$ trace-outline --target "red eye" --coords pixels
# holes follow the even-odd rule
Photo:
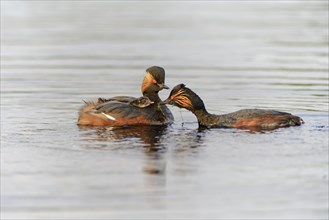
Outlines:
[[[153,84],[156,84],[157,82],[154,78],[152,81]]]

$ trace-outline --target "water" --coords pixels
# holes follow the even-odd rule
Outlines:
[[[153,218],[276,219],[328,219],[328,3],[324,1],[236,2],[217,1],[211,2],[170,2],[58,1],[1,1],[1,219],[70,219]],[[75,125],[78,110],[85,100],[122,95],[140,96],[140,87],[145,69],[153,64],[166,68],[166,84],[172,87],[183,82],[202,97],[211,113],[226,113],[245,108],[260,108],[287,111],[302,117],[306,123],[302,126],[260,133],[231,129],[218,129],[198,131],[195,117],[189,112],[170,107],[176,119],[173,126],[112,129],[83,129]],[[160,96],[165,99],[170,91],[161,91]]]

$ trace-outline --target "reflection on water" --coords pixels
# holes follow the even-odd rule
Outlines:
[[[115,151],[127,151],[125,150],[143,152],[146,159],[144,166],[144,172],[152,174],[161,174],[165,173],[166,163],[166,156],[168,145],[173,147],[169,150],[175,153],[194,153],[198,151],[192,149],[200,147],[203,145],[202,137],[204,134],[204,130],[190,130],[183,127],[174,130],[172,127],[162,126],[128,126],[130,127],[114,128],[110,127],[100,128],[80,127],[81,131],[80,135],[82,143],[81,146],[84,149],[108,150]]]
[[[1,1],[1,218],[47,219],[118,219],[122,218],[217,219],[328,219],[328,104],[328,1],[205,1],[154,1],[117,1]],[[182,82],[200,95],[211,113],[223,114],[246,108],[265,108],[290,112],[303,118],[306,123],[299,127],[280,129],[271,132],[255,133],[232,129],[199,130],[195,116],[188,111],[171,107],[176,123],[167,127],[85,128],[76,127],[77,113],[83,102],[101,97],[112,97],[117,95],[140,96],[140,85],[146,68],[153,65],[163,66],[166,71],[166,84],[172,87]],[[170,91],[160,91],[159,95],[165,99]]]
[[[127,144],[131,147],[134,147],[134,145],[141,146],[145,148],[150,149],[149,151],[156,151],[162,149],[161,140],[162,136],[165,134],[167,127],[165,126],[128,126],[126,127],[101,127],[99,128],[81,127],[83,133],[81,134],[84,141],[95,142],[121,142],[126,140],[131,142],[131,144]]]
[[[165,172],[166,164],[164,156],[166,151],[166,147],[162,142],[163,135],[165,135],[167,127],[165,126],[137,126],[139,127],[129,126],[131,127],[113,128],[98,128],[94,129],[90,128],[83,128],[87,131],[81,134],[82,140],[87,143],[82,145],[87,149],[91,148],[95,149],[110,150],[120,150],[125,149],[136,150],[140,149],[144,152],[147,159],[144,165],[144,172],[151,174],[162,174]],[[117,145],[112,143],[118,143]],[[104,144],[101,142],[105,142]]]

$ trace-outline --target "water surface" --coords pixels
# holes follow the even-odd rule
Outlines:
[[[328,5],[327,1],[233,2],[181,2],[171,1],[167,2],[59,1],[1,1],[1,217],[5,219],[59,219],[162,218],[264,219],[328,219]],[[306,123],[302,126],[260,133],[231,129],[198,130],[196,119],[190,112],[171,107],[176,122],[169,127],[109,128],[84,129],[76,126],[77,112],[85,100],[122,95],[141,96],[140,87],[145,68],[158,64],[166,69],[166,84],[171,87],[183,82],[202,97],[211,113],[226,113],[245,108],[260,108],[287,111],[302,117]],[[159,93],[163,99],[169,95],[169,91]]]

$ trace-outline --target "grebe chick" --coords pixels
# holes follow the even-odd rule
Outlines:
[[[148,97],[141,97],[139,98],[138,98],[129,102],[130,104],[139,108],[144,108],[149,106],[155,102],[151,101]]]

